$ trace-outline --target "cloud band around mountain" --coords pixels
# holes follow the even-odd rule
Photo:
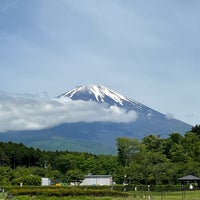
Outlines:
[[[120,123],[118,122],[126,123],[136,121],[138,116],[134,110],[128,112],[125,110],[116,106],[107,107],[106,105],[102,106],[102,105],[94,102],[78,101],[74,101],[70,99],[66,98],[65,100],[61,99],[55,99],[46,101],[42,101],[33,99],[20,98],[8,96],[0,99],[0,132],[12,131],[21,130],[38,130],[47,128],[55,126],[64,123],[87,122],[113,122]]]

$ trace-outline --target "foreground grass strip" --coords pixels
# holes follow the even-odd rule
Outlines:
[[[101,197],[83,196],[59,197],[55,197],[37,196],[32,196],[34,197],[26,196],[18,196],[13,199],[15,200],[143,200],[147,199],[149,200],[149,197],[147,195],[145,198],[139,197],[135,197],[131,196],[127,197]],[[185,196],[185,198],[182,198],[181,193],[171,193],[166,196],[161,198],[162,197],[158,194],[152,194],[152,196],[150,198],[152,200],[189,200],[200,200],[200,197],[198,193],[196,197],[193,193],[192,196]]]

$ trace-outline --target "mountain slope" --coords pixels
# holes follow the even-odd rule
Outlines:
[[[150,133],[158,133],[160,130],[164,134],[171,132],[178,132],[183,133],[191,127],[190,125],[178,120],[165,115],[140,103],[132,99],[123,96],[103,86],[93,85],[87,85],[85,86],[79,86],[68,92],[57,97],[60,98],[70,98],[73,100],[94,101],[101,104],[105,104],[109,106],[117,106],[124,109],[128,112],[133,110],[138,114],[138,118],[136,122],[132,123],[133,128],[139,126],[138,129],[140,133],[143,132],[144,127],[147,127],[143,134]]]
[[[88,102],[94,102],[106,109],[116,107],[125,110],[125,115],[131,112],[135,112],[137,117],[133,120],[125,123],[123,121],[119,122],[113,121],[96,121],[86,122],[82,121],[70,123],[64,123],[52,127],[39,130],[9,131],[5,133],[0,133],[0,140],[5,141],[21,142],[27,145],[43,149],[54,150],[61,150],[84,151],[98,154],[105,153],[103,154],[116,153],[115,140],[118,137],[129,137],[142,138],[147,135],[152,134],[158,134],[166,138],[170,133],[175,132],[184,133],[192,128],[190,125],[176,119],[171,118],[136,101],[125,97],[105,87],[96,85],[89,85],[87,86],[79,86],[70,91],[58,96],[57,99],[64,102],[69,99],[73,101]],[[90,104],[84,104],[85,107]],[[99,115],[98,111],[95,115]]]

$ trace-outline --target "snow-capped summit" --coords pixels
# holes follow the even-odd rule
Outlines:
[[[68,97],[72,99],[73,100],[95,101],[99,103],[105,103],[109,105],[115,105],[129,110],[133,105],[137,107],[137,109],[141,110],[142,104],[139,103],[139,102],[132,100],[105,87],[100,85],[86,85],[82,86],[79,86],[57,97],[60,97],[58,98]]]
[[[84,94],[85,97],[84,100],[95,100],[95,101],[103,103],[105,98],[109,98],[118,103],[121,105],[123,105],[123,100],[129,101],[125,98],[125,97],[103,86],[99,85],[85,85],[83,86],[79,86],[68,92],[60,96],[66,96],[71,98],[75,100],[75,99],[80,98],[80,95],[83,94]]]

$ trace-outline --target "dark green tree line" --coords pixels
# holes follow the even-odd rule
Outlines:
[[[176,133],[171,133],[168,138],[163,138],[159,135],[149,135],[140,140],[136,140],[131,138],[117,138],[116,143],[117,143],[119,163],[123,169],[123,175],[120,176],[125,177],[124,179],[120,178],[117,181],[121,183],[125,181],[132,184],[177,184],[179,178],[185,175],[190,174],[197,176],[200,176],[200,126],[195,126],[189,131],[183,135]]]
[[[23,145],[10,142],[0,142],[0,185],[14,185],[19,184],[23,179],[26,184],[35,184],[39,180],[38,177],[48,177],[57,182],[64,182],[68,183],[79,180],[82,180],[84,176],[90,173],[93,174],[112,175],[115,182],[121,184],[125,183],[130,184],[177,184],[180,177],[189,174],[200,176],[200,126],[196,126],[183,135],[176,133],[171,133],[168,138],[163,138],[159,135],[149,135],[141,139],[129,138],[116,138],[116,144],[118,151],[118,155],[96,155],[84,152],[54,151],[44,151]]]

